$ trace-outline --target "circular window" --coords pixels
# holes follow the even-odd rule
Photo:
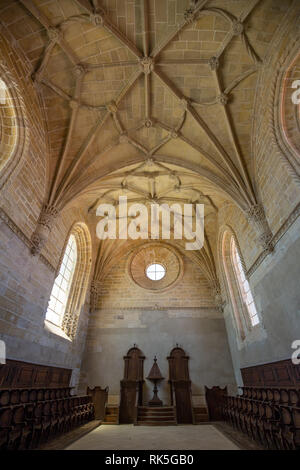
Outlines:
[[[173,247],[162,242],[153,242],[145,244],[137,249],[128,260],[128,270],[130,278],[139,286],[145,289],[151,290],[153,292],[160,292],[172,286],[181,279],[183,272],[183,261],[178,251]]]
[[[146,274],[148,278],[154,281],[157,281],[162,280],[166,273],[166,269],[161,264],[155,263],[150,265],[149,265],[146,270]]]

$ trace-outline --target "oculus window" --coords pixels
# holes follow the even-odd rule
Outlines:
[[[166,273],[166,269],[162,265],[158,263],[154,263],[154,264],[149,265],[146,270],[146,274],[149,279],[154,281],[158,281],[164,278]]]

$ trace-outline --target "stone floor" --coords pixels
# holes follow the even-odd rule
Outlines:
[[[195,426],[191,425],[184,425],[163,427],[159,427],[124,425],[117,426],[113,425],[100,426],[90,432],[67,447],[66,450],[149,450],[153,449],[160,450],[237,450],[241,449],[212,424]]]

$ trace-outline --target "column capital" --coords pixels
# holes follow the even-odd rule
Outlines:
[[[257,203],[252,205],[247,208],[245,212],[247,218],[249,222],[254,228],[256,230],[258,243],[262,246],[263,250],[269,253],[273,251],[274,247],[272,241],[273,235],[268,224],[265,213],[264,208],[262,204]]]
[[[35,255],[39,254],[44,246],[48,239],[57,215],[58,217],[59,211],[55,205],[45,204],[42,209],[38,220],[36,228],[31,238],[32,245],[31,250],[31,254]]]

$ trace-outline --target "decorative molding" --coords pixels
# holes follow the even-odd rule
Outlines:
[[[54,222],[59,213],[58,209],[53,205],[45,204],[42,209],[38,220],[36,229],[32,235],[31,240],[32,245],[31,252],[34,256],[35,255],[39,254],[47,241],[51,232]]]
[[[262,246],[264,252],[271,253],[274,249],[272,240],[273,236],[267,221],[265,214],[264,208],[262,204],[254,204],[248,208],[245,212],[248,220],[254,227],[258,235],[257,238],[258,243]]]
[[[140,287],[141,287],[154,293],[160,293],[174,287],[176,283],[180,281],[184,273],[184,264],[183,259],[179,251],[173,246],[167,243],[154,241],[149,241],[136,248],[128,259],[127,264],[127,270],[130,280]],[[165,276],[160,280],[155,282],[149,279],[146,274],[147,265],[157,262],[162,257],[163,261],[160,262],[166,270]]]
[[[300,203],[299,203],[292,212],[273,237],[271,241],[274,248],[279,241],[297,219],[299,217],[300,213]],[[264,252],[263,251],[248,270],[246,274],[248,279],[249,278],[250,278],[256,270],[268,255],[270,253]]]
[[[218,307],[214,306],[210,306],[188,307],[162,307],[155,304],[155,305],[139,307],[109,307],[97,308],[93,313],[97,311],[108,312],[112,312],[133,311],[131,310],[138,311],[158,311],[156,310],[162,311],[166,311],[170,310],[175,311],[177,310],[183,312],[187,310],[196,312],[200,310],[200,311],[207,312],[213,312],[211,311],[219,312],[219,311]]]
[[[6,213],[1,207],[0,210],[0,218],[10,229],[29,249],[31,251],[33,247],[33,243]],[[47,259],[44,255],[40,254],[39,253],[39,258],[43,264],[49,268],[49,270],[55,273],[56,269],[54,267]]]
[[[93,312],[98,309],[97,308],[100,292],[101,286],[101,282],[97,280],[93,279],[95,280],[92,280],[90,288],[90,311]]]

